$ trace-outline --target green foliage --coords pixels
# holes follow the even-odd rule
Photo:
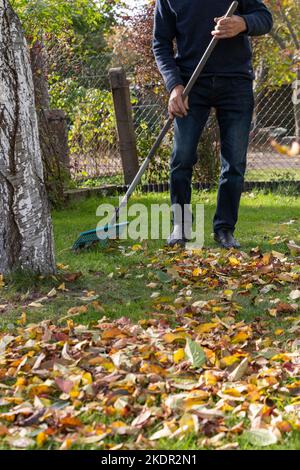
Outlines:
[[[299,44],[300,26],[299,17],[300,11],[299,2],[294,0],[266,0],[266,4],[272,12],[274,20],[274,26],[269,36],[266,40],[259,39],[255,41],[255,63],[260,64],[262,60],[267,71],[267,86],[279,86],[291,83],[295,80],[297,69],[299,66]]]
[[[147,174],[147,180],[152,183],[156,183],[168,181],[169,177],[169,163],[171,147],[171,143],[169,137],[167,137],[160,147],[158,154],[150,164]],[[148,123],[143,120],[139,124],[136,134],[138,135],[137,142],[137,148],[139,157],[141,162],[146,158],[160,131],[160,122],[155,127],[151,129]]]
[[[121,4],[121,0],[28,0],[12,0],[12,5],[21,20],[29,44],[33,44],[37,39],[42,40],[49,54],[48,60],[51,67],[55,66],[57,63],[66,65],[66,59],[72,61],[89,62],[94,56],[107,51],[108,47],[106,41],[107,34],[116,23],[116,6]],[[54,45],[55,49],[53,56],[50,52]],[[59,55],[56,54],[59,49]]]
[[[96,88],[86,88],[82,86],[72,78],[61,81],[53,81],[50,88],[51,102],[52,107],[64,110],[68,116],[70,123],[69,139],[70,151],[75,158],[75,167],[76,165],[76,160],[80,160],[80,167],[84,166],[86,157],[92,157],[104,148],[108,149],[117,145],[116,126],[112,95],[109,91]],[[87,176],[84,171],[80,176]]]
[[[93,89],[87,89],[84,100],[80,103],[75,111],[75,119],[70,134],[71,152],[75,153],[80,152],[86,153],[96,151],[103,143],[107,143],[112,147],[116,142],[116,129],[114,112],[113,107],[113,102],[111,93],[105,90]]]
[[[112,24],[114,16],[114,7],[121,1],[117,0],[113,0],[109,2],[102,0],[98,1],[92,0],[11,0],[12,6],[18,14],[22,22],[28,36],[34,39],[38,36],[40,32],[54,34],[59,36],[66,28],[71,29],[82,34],[92,31],[96,31],[100,28],[106,30],[108,25]]]

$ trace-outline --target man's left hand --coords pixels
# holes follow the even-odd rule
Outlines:
[[[216,26],[214,31],[212,31],[212,35],[219,39],[230,38],[234,37],[243,32],[247,31],[247,26],[245,21],[242,17],[235,15],[231,16],[233,17],[227,18],[215,18]]]

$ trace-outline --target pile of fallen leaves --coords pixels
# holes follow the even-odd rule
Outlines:
[[[104,317],[96,324],[76,325],[73,318],[66,318],[62,327],[47,321],[20,327],[11,334],[2,334],[0,338],[0,440],[3,447],[18,448],[46,448],[101,447],[105,449],[154,448],[157,440],[164,438],[180,440],[193,434],[200,448],[238,449],[240,437],[259,447],[278,443],[289,433],[300,428],[300,343],[299,292],[300,266],[298,259],[291,261],[284,255],[275,251],[264,254],[257,249],[249,253],[192,252],[160,252],[152,262],[152,266],[160,269],[160,276],[178,296],[171,305],[156,292],[152,294],[155,310],[151,318],[135,324],[125,317],[112,322]],[[247,322],[241,319],[242,305],[237,299],[249,296],[254,310],[269,294],[274,296],[264,318],[259,317]],[[289,301],[275,299],[282,286],[290,286]],[[270,323],[277,320],[286,322],[286,328],[270,332]],[[195,291],[205,296],[205,300],[194,300]],[[152,281],[147,288],[155,290],[158,284]]]

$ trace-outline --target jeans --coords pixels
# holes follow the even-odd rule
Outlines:
[[[213,76],[209,77],[200,77],[189,96],[189,111],[187,116],[182,118],[176,117],[174,121],[174,147],[171,159],[171,204],[179,204],[182,208],[191,202],[191,184],[193,167],[197,161],[197,149],[198,143],[209,116],[211,108],[215,108],[220,131],[221,145],[221,168],[216,211],[213,222],[214,230],[227,229],[234,231],[238,218],[239,205],[244,183],[250,130],[254,106],[253,87],[252,80],[242,77],[226,77]]]

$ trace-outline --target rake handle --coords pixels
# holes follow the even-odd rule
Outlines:
[[[146,158],[128,189],[118,208],[117,207],[109,225],[113,225],[119,217],[120,210],[126,205],[130,197],[137,186],[140,183],[141,179],[148,167],[150,162],[155,155],[172,124],[174,119],[169,118],[166,122],[162,130]],[[186,99],[203,70],[212,53],[219,41],[215,36],[211,41],[201,59],[183,92],[183,99]],[[235,12],[238,6],[238,1],[233,1],[224,17],[226,18],[231,17]]]

